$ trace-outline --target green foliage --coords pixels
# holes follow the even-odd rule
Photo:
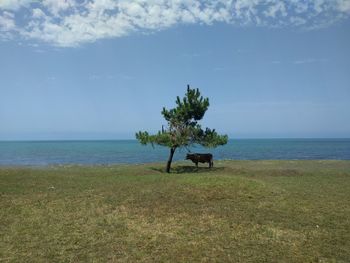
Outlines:
[[[145,145],[149,143],[153,145],[155,144],[165,146],[174,149],[181,147],[186,147],[197,144],[207,147],[215,147],[226,144],[228,139],[228,135],[220,135],[213,129],[206,128],[204,131],[198,122],[203,118],[209,106],[209,98],[203,98],[198,89],[191,89],[188,85],[186,95],[182,100],[178,96],[176,100],[176,107],[172,109],[168,110],[165,107],[161,112],[167,122],[167,127],[163,129],[154,135],[151,135],[146,131],[136,133],[136,137],[140,142],[141,144]]]
[[[197,121],[202,119],[209,106],[209,99],[207,98],[204,99],[200,94],[199,89],[191,89],[188,85],[187,92],[181,102],[179,95],[176,100],[177,107],[173,109],[168,110],[163,107],[162,114],[166,120],[170,123],[176,122],[181,123],[192,126],[196,125]]]

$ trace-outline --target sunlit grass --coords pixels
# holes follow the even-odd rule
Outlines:
[[[83,167],[79,166],[32,168],[0,168],[0,262],[195,262],[348,262],[350,255],[350,162],[346,161],[223,161],[215,163],[214,170],[203,167],[197,169],[185,162],[176,163],[172,174],[163,173],[163,164],[101,166]]]

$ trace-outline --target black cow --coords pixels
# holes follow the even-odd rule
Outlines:
[[[194,163],[195,163],[198,168],[198,162],[203,163],[209,163],[209,168],[213,167],[213,155],[209,153],[205,154],[198,153],[194,153],[192,154],[187,154],[186,156],[186,160],[190,160]]]

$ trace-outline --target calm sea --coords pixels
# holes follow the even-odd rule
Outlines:
[[[0,142],[0,165],[31,165],[36,166],[56,164],[102,164],[135,163],[160,162],[167,159],[169,152],[167,148],[159,147],[143,146],[134,140],[114,140],[112,141],[44,141],[12,142]],[[350,160],[350,139],[240,139],[238,140],[230,140],[227,145],[213,149],[204,149],[200,147],[191,148],[191,152],[210,152],[214,154],[214,159],[264,160],[277,159],[295,160],[322,159]],[[187,152],[186,148],[177,151],[174,157],[175,160],[183,160]]]

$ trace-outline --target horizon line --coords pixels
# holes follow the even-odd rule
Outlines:
[[[137,141],[137,139],[127,139],[123,138],[125,139],[8,139],[10,140],[4,139],[0,139],[0,143],[5,142],[86,142],[90,141],[90,142],[94,141],[98,142],[99,140],[100,142],[107,141]],[[322,140],[349,140],[350,138],[350,137],[239,137],[235,138],[231,138],[227,139],[230,141],[237,140],[286,140],[291,139],[298,140],[313,140],[317,139]]]

